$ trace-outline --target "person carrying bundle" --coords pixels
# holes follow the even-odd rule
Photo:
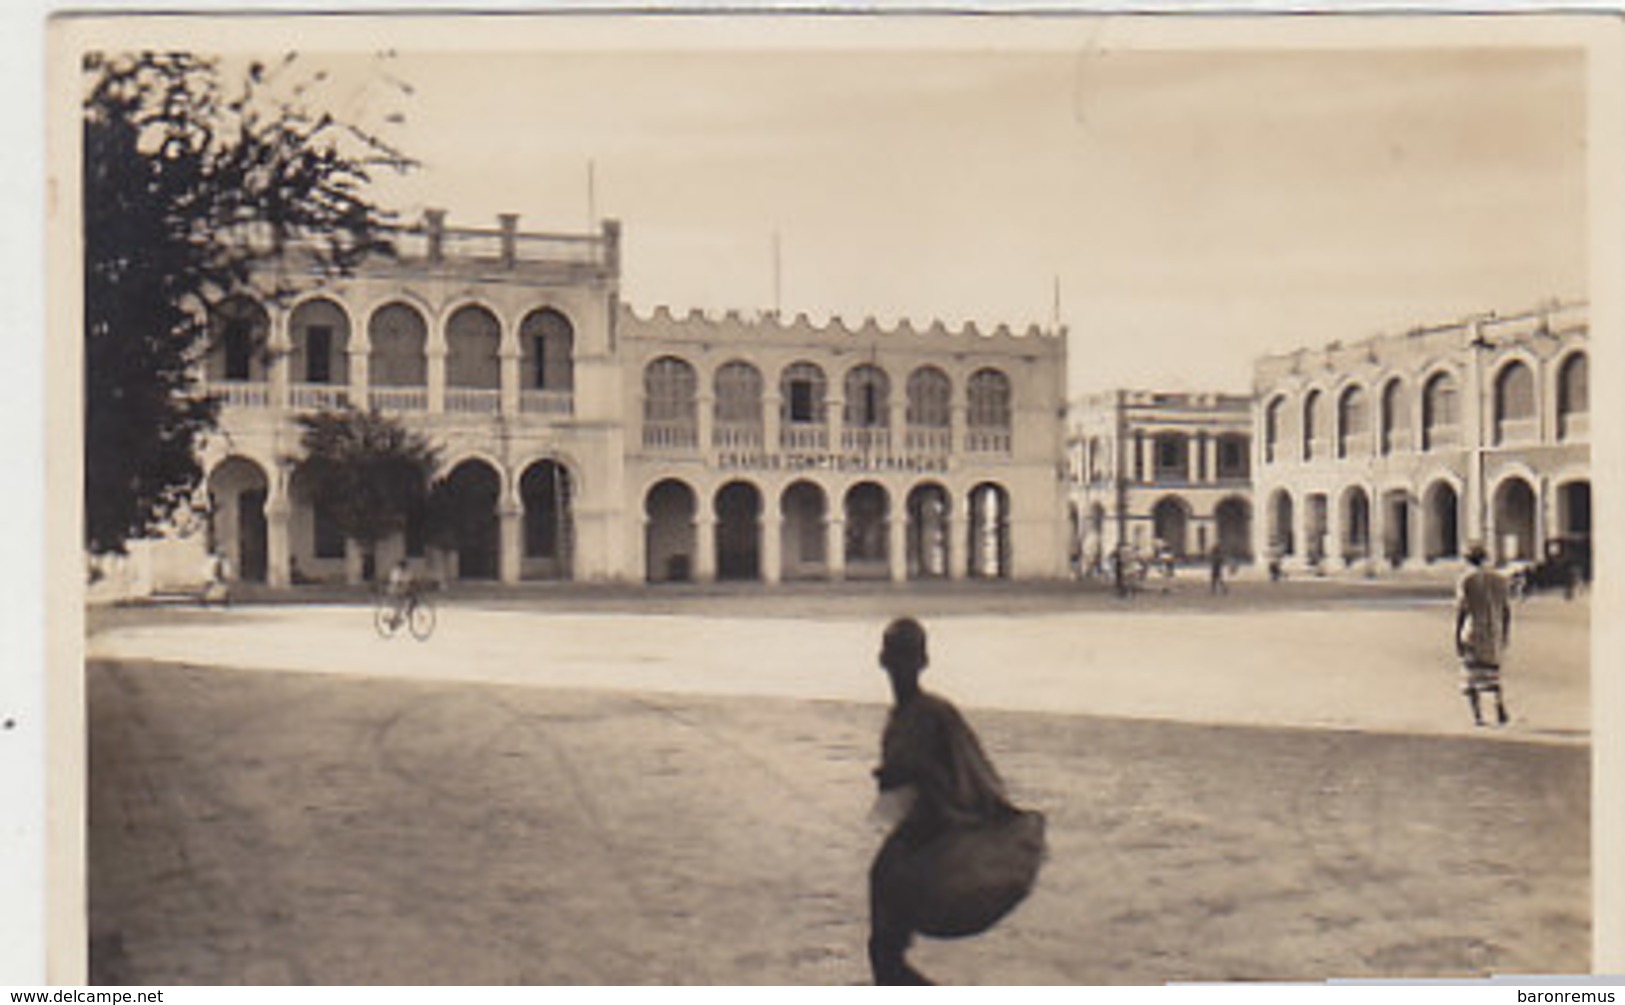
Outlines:
[[[1044,818],[1040,813],[1018,809],[1009,801],[1003,784],[972,729],[950,701],[921,690],[918,677],[928,663],[925,630],[914,618],[894,620],[885,630],[879,661],[890,677],[894,700],[882,739],[881,764],[873,771],[883,799],[907,794],[908,808],[876,854],[869,876],[871,926],[868,953],[875,984],[932,984],[904,958],[916,934],[947,938],[967,936],[986,931],[1024,899],[1031,890],[1044,855]]]

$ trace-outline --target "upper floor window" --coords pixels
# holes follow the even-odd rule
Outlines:
[[[378,309],[369,320],[368,331],[371,350],[369,361],[369,381],[374,385],[390,387],[421,387],[427,384],[427,326],[421,314],[413,307],[403,302],[394,302]]]
[[[792,364],[781,373],[781,392],[783,415],[786,422],[794,424],[823,424],[826,420],[825,411],[826,379],[822,369],[815,364],[803,361]]]
[[[1369,417],[1364,389],[1356,384],[1346,389],[1339,399],[1338,456],[1345,457],[1361,451],[1362,440],[1368,444]]]
[[[1386,455],[1403,446],[1410,426],[1409,408],[1403,383],[1395,378],[1384,386],[1381,402],[1381,424],[1380,449],[1382,454]]]
[[[1217,470],[1214,475],[1219,479],[1234,479],[1247,477],[1249,473],[1249,460],[1248,441],[1244,436],[1226,435],[1217,438],[1216,463]]]
[[[523,369],[528,389],[561,392],[573,390],[573,365],[574,333],[572,324],[565,315],[552,308],[543,308],[529,313],[520,324],[520,338]]]
[[[951,383],[947,375],[937,367],[925,366],[917,369],[910,375],[907,385],[907,421],[910,426],[935,428],[947,428],[951,421]]]
[[[348,317],[337,304],[327,298],[315,298],[299,304],[292,313],[289,323],[291,349],[290,370],[294,380],[312,384],[342,384],[348,382]]]
[[[482,306],[470,304],[460,308],[451,315],[446,324],[447,357],[446,362],[446,383],[453,387],[495,390],[500,387],[500,359],[501,324],[491,311]]]
[[[727,363],[718,369],[714,381],[715,394],[714,415],[717,423],[727,425],[760,425],[762,415],[762,377],[756,367],[747,362],[735,360]]]
[[[231,381],[264,380],[264,352],[269,330],[269,318],[263,307],[246,297],[233,297],[224,301],[213,310],[211,318],[212,336],[218,349],[210,376]]]
[[[889,380],[883,370],[871,364],[861,364],[848,371],[845,384],[846,399],[844,421],[849,427],[864,428],[885,427],[889,425]]]
[[[1277,397],[1266,407],[1264,419],[1264,458],[1267,463],[1275,463],[1283,430],[1282,426],[1285,406],[1285,398]]]
[[[1302,436],[1302,455],[1305,460],[1312,460],[1315,456],[1317,439],[1319,431],[1318,422],[1322,392],[1313,390],[1306,396],[1303,407]]]
[[[1429,450],[1453,444],[1456,439],[1459,420],[1458,393],[1455,378],[1450,373],[1438,373],[1424,385],[1422,422],[1423,426],[1423,448]]]
[[[1012,421],[1012,398],[1010,381],[1006,374],[996,369],[985,368],[972,373],[967,385],[967,425],[973,428],[1009,429]]]
[[[671,356],[664,356],[651,361],[644,369],[644,418],[646,422],[673,424],[693,424],[696,420],[696,398],[697,382],[694,368],[684,360]]]
[[[1587,356],[1583,353],[1574,353],[1562,364],[1558,377],[1557,400],[1559,435],[1565,438],[1580,432],[1580,425],[1587,419],[1589,408],[1588,369]]]
[[[1505,439],[1532,438],[1534,431],[1532,427],[1536,418],[1535,381],[1532,369],[1522,361],[1513,361],[1500,369],[1495,382],[1495,437],[1498,442]]]

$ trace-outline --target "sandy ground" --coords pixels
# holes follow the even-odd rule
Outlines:
[[[144,983],[848,983],[864,981],[863,875],[881,832],[865,815],[885,687],[872,659],[884,605],[835,606],[814,618],[520,609],[470,601],[447,605],[430,643],[375,638],[365,608],[296,605],[116,616],[90,639],[92,968],[96,981]],[[1033,897],[998,929],[976,940],[922,944],[915,958],[934,977],[951,983],[1080,983],[1584,972],[1589,943],[1586,605],[1541,597],[1520,609],[1510,689],[1516,720],[1507,730],[1473,730],[1446,654],[1448,607],[1402,598],[1327,608],[1009,610],[933,617],[933,685],[966,708],[1019,797],[1050,816],[1052,855]]]

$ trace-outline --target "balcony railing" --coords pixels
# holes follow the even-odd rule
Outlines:
[[[760,424],[742,423],[719,423],[713,427],[712,440],[715,447],[727,449],[760,449],[764,443],[763,429]]]
[[[971,429],[965,433],[965,449],[967,453],[994,454],[1008,454],[1012,453],[1013,441],[1011,431],[1006,429]]]
[[[208,384],[210,391],[220,396],[224,406],[238,408],[265,408],[269,406],[269,385],[263,382],[229,381],[219,381]]]
[[[909,454],[945,455],[952,452],[952,434],[950,429],[931,427],[913,427],[906,430],[905,437],[905,449]]]
[[[1459,428],[1454,424],[1435,426],[1424,430],[1424,450],[1435,451],[1453,448],[1461,446],[1461,436]]]
[[[349,396],[347,388],[342,385],[301,383],[290,386],[290,406],[295,409],[320,411],[341,409],[348,403]]]
[[[371,387],[369,391],[369,401],[372,408],[382,411],[427,411],[427,389],[423,387]]]
[[[881,427],[859,427],[842,429],[842,450],[871,454],[878,453],[882,454],[889,453],[891,441],[889,429]]]
[[[498,389],[449,387],[445,391],[445,411],[450,414],[479,415],[495,415],[501,412],[501,393]]]
[[[1372,439],[1370,433],[1353,433],[1344,437],[1340,445],[1339,456],[1345,458],[1357,458],[1366,457],[1371,454]]]
[[[822,451],[828,448],[828,433],[826,427],[816,424],[785,424],[780,429],[780,447],[785,450],[802,451]]]
[[[521,412],[528,414],[557,415],[573,415],[573,392],[568,390],[548,390],[530,389],[522,391],[520,401]]]
[[[1589,439],[1589,413],[1567,413],[1559,416],[1558,421],[1559,438],[1565,441],[1572,440],[1584,440]]]
[[[697,425],[690,423],[647,422],[643,424],[643,444],[645,448],[657,450],[687,450],[694,449],[698,442]]]

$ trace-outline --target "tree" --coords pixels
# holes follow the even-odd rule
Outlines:
[[[439,464],[439,450],[426,438],[379,412],[347,408],[300,415],[302,456],[290,458],[294,477],[310,487],[319,505],[346,537],[358,543],[369,560],[375,555],[377,543],[404,530],[411,515],[427,512],[431,479]]]
[[[364,256],[390,252],[390,215],[369,203],[365,190],[374,169],[407,167],[409,162],[376,136],[306,107],[312,95],[305,83],[288,83],[297,66],[292,55],[273,68],[257,62],[247,65],[241,86],[230,93],[218,62],[185,53],[87,56],[88,91],[83,114],[83,217],[85,248],[85,542],[92,553],[124,552],[127,541],[151,534],[191,501],[202,475],[197,453],[203,437],[217,427],[218,403],[196,381],[193,370],[209,347],[211,313],[233,295],[249,292],[266,299],[286,294],[261,266],[296,244],[319,274],[347,274]]]

